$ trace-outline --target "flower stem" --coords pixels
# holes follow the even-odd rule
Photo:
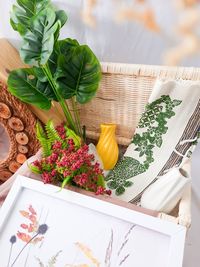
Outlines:
[[[76,123],[78,128],[79,134],[81,137],[83,136],[81,126],[80,120],[77,107],[77,102],[75,98],[73,96],[71,100],[72,100],[72,105],[75,117]]]
[[[10,263],[10,261],[12,253],[13,244],[11,244],[11,248],[10,249],[8,262],[7,267],[9,267]]]
[[[82,130],[83,136],[83,140],[85,144],[86,142],[86,127],[87,126],[83,125]]]
[[[48,63],[46,63],[42,68],[51,86],[56,97],[60,104],[66,118],[68,123],[69,123],[70,128],[75,131],[76,134],[78,134],[78,130],[76,124],[75,124],[71,114],[69,110],[68,106],[65,102],[63,98],[59,93],[57,87],[57,86],[52,76],[51,72],[49,68]]]
[[[29,244],[30,244],[33,239],[37,237],[39,233],[36,233],[24,246],[18,254],[15,259],[11,265],[11,267],[13,267],[19,257],[23,251],[28,245]]]

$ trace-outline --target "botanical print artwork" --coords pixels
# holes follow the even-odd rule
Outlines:
[[[81,252],[85,258],[86,259],[90,261],[89,265],[86,263],[78,264],[78,265],[75,263],[71,264],[67,264],[63,267],[116,267],[125,266],[126,262],[131,254],[131,250],[128,254],[125,254],[122,256],[124,248],[128,245],[129,240],[129,236],[130,236],[133,230],[136,225],[132,225],[128,231],[124,236],[124,239],[122,243],[118,245],[118,249],[116,255],[113,255],[113,245],[115,241],[115,237],[114,234],[113,229],[111,229],[110,238],[107,247],[105,247],[105,254],[104,261],[102,261],[96,257],[92,249],[91,249],[84,244],[77,242],[74,244],[79,252]],[[59,251],[56,255],[50,258],[48,262],[49,263],[45,265],[40,258],[35,257],[39,265],[38,267],[54,267],[60,254],[64,252],[63,251]]]
[[[42,242],[45,242],[44,238],[47,231],[53,231],[53,228],[48,229],[47,224],[39,224],[39,220],[38,215],[36,211],[31,204],[29,205],[27,210],[20,210],[19,213],[25,221],[20,225],[20,230],[18,230],[16,234],[12,235],[9,240],[10,244],[10,251],[9,251],[7,267],[13,267],[18,266],[18,259],[21,257],[25,258],[24,266],[29,266],[29,261],[35,260],[35,266],[42,267],[56,267],[58,259],[61,256],[66,259],[66,263],[68,260],[68,254],[64,250],[60,250],[54,255],[50,257],[47,263],[43,263],[43,261],[36,253],[32,254],[33,260],[30,255],[31,246],[39,244],[42,246]],[[76,247],[77,253],[81,253],[86,262],[77,265],[76,262],[72,263],[67,263],[62,267],[102,267],[100,266],[109,267],[126,266],[125,263],[128,259],[131,254],[131,251],[123,255],[123,251],[129,242],[129,237],[136,225],[132,225],[128,231],[124,236],[123,241],[117,245],[117,251],[115,248],[115,254],[113,250],[114,243],[116,243],[114,230],[111,228],[109,239],[107,245],[101,244],[103,250],[105,255],[103,261],[95,256],[95,251],[86,245],[79,241],[75,242],[75,243],[71,245]],[[18,250],[13,259],[12,254],[14,252],[15,248]],[[17,242],[21,242],[23,246],[16,246]],[[66,245],[68,241],[69,242],[66,237]],[[56,246],[59,247],[59,242]],[[26,248],[29,246],[29,249]],[[114,264],[113,259],[115,262]]]
[[[39,243],[44,239],[44,235],[48,229],[48,226],[45,224],[39,224],[39,221],[37,213],[34,208],[30,204],[27,210],[21,210],[19,211],[20,215],[26,220],[20,226],[20,230],[18,230],[16,234],[12,235],[9,240],[10,244],[11,244],[9,253],[8,262],[7,266],[17,266],[17,261],[26,248],[28,246],[35,245]],[[12,253],[15,248],[15,243],[22,241],[23,243],[22,247],[11,262]],[[30,250],[30,247],[29,249],[26,257],[25,266],[28,259],[29,254]]]
[[[58,256],[59,258],[60,253],[62,253],[61,249],[60,251],[59,251],[53,256],[49,259],[47,264],[46,265],[41,262],[43,261],[39,260],[41,259],[35,256],[35,259],[37,263],[35,263],[35,266],[42,267],[55,267],[55,265],[57,262]]]
[[[138,129],[136,133],[133,138],[131,143],[135,145],[134,148],[138,155],[138,159],[126,156],[121,160],[117,164],[115,168],[109,174],[106,178],[107,182],[107,186],[111,189],[115,190],[115,195],[120,195],[124,193],[126,188],[132,186],[133,182],[129,180],[133,177],[142,173],[148,170],[150,166],[154,161],[154,147],[162,148],[163,139],[162,137],[167,133],[168,129],[167,124],[170,119],[175,115],[176,106],[180,105],[182,101],[176,99],[172,100],[169,95],[163,95],[159,98],[146,106],[145,111],[142,115],[138,125]]]
[[[26,188],[22,190],[0,229],[0,267],[104,267],[132,267],[134,262],[135,266],[146,267],[148,263],[155,267],[161,267],[163,261],[167,260],[170,243],[170,237],[164,234],[136,224],[105,213],[87,207],[80,204],[73,203],[73,197],[69,197],[69,201],[64,201],[58,197],[63,192],[58,192],[56,187],[54,197]],[[154,258],[154,247],[157,247],[158,257]],[[141,253],[146,256],[141,258]],[[80,197],[79,194],[75,197]]]

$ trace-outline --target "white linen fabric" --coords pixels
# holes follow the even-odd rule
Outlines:
[[[123,200],[131,202],[137,202],[143,192],[151,183],[155,181],[156,177],[162,175],[165,170],[169,169],[178,164],[181,164],[183,157],[188,151],[191,145],[194,145],[189,141],[195,139],[200,123],[200,82],[181,80],[173,81],[157,80],[154,87],[145,111],[141,118],[132,141],[124,155],[123,159],[119,162],[113,170],[107,177],[107,187],[113,190],[113,195]]]

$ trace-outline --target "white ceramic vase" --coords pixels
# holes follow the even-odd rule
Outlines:
[[[180,200],[183,194],[186,187],[190,182],[191,184],[191,179],[187,173],[182,169],[176,168],[172,169],[162,176],[154,183],[147,188],[143,194],[141,200],[141,206],[145,208],[157,211],[166,213],[170,213],[175,207]]]

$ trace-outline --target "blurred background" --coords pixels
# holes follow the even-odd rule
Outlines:
[[[86,43],[90,45],[101,61],[114,62],[119,62],[143,64],[155,64],[191,66],[199,66],[200,58],[200,0],[169,0],[165,1],[161,0],[59,0],[53,2],[61,8],[65,9],[70,17],[62,32],[62,38],[69,37],[78,39],[82,43]],[[0,34],[11,39],[16,46],[19,46],[17,33],[12,30],[9,24],[9,13],[14,0],[7,0],[1,2],[0,16],[1,20],[0,29]]]
[[[62,30],[62,38],[75,38],[81,43],[87,43],[96,54],[101,61],[126,63],[143,64],[200,67],[200,0],[93,0],[59,0],[53,2],[61,9],[65,9],[69,17],[68,22]],[[183,267],[200,267],[200,255],[199,251],[200,245],[200,176],[199,162],[200,152],[200,144],[194,154],[192,165],[192,176],[193,180],[192,197],[192,225],[187,237],[184,262]],[[12,30],[9,23],[10,11],[14,0],[7,0],[5,1],[0,1],[0,36],[8,39],[15,47],[19,48],[20,44],[20,39],[17,33]]]

